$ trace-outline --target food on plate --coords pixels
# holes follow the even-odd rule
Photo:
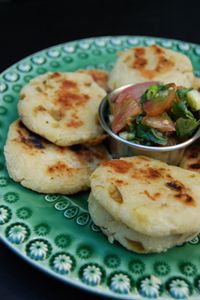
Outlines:
[[[182,243],[191,239],[200,232],[200,175],[196,173],[178,167],[166,165],[166,163],[143,156],[136,156],[134,157],[124,158],[108,161],[103,163],[95,170],[91,176],[91,193],[89,199],[89,211],[94,223],[100,227],[111,243],[115,240],[128,249],[139,253],[160,252],[165,251],[169,248]]]
[[[83,74],[77,72],[71,73],[50,72],[36,77],[23,87],[20,94],[20,99],[18,105],[19,116],[28,129],[38,134],[59,146],[68,146],[76,144],[85,143],[89,142],[94,139],[98,138],[102,135],[103,131],[98,121],[98,107],[102,99],[107,94],[89,75]]]
[[[194,77],[194,80],[192,86],[193,88],[199,90],[200,92],[200,77]]]
[[[190,60],[187,56],[172,50],[166,49],[161,47],[157,45],[150,45],[152,46],[145,47],[131,48],[119,53],[119,56],[113,68],[110,73],[108,84],[110,89],[112,90],[124,85],[129,84],[133,84],[148,81],[150,80],[161,81],[164,83],[168,83],[173,82],[178,85],[182,85],[186,87],[191,87],[194,79],[192,64]]]
[[[182,86],[178,86],[173,83],[164,84],[158,82],[151,81],[129,86],[117,95],[114,99],[108,96],[108,122],[113,132],[122,138],[133,142],[134,143],[150,146],[169,146],[177,144],[186,140],[196,131],[200,124],[200,92],[192,88],[187,88]]]
[[[185,150],[184,156],[180,164],[180,168],[181,167],[188,170],[193,171],[200,173],[200,146],[199,144],[195,144],[190,146]]]
[[[108,77],[109,73],[107,71],[99,69],[80,69],[82,70],[78,70],[78,72],[90,75],[97,84],[106,91],[108,91],[109,90],[108,85]]]
[[[53,144],[26,129],[22,122],[18,120],[11,124],[10,127],[4,151],[8,172],[11,178],[22,185],[35,191],[43,193],[73,194],[80,191],[89,189],[90,185],[89,177],[96,167],[102,162],[109,159],[108,153],[104,146],[100,145],[92,147],[87,147],[82,145],[78,145],[70,147],[60,147]]]

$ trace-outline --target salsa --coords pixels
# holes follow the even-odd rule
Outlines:
[[[113,100],[108,99],[109,107],[109,123],[113,132],[121,137],[134,143],[152,146],[169,146],[177,144],[185,140],[193,134],[200,124],[200,92],[191,88],[186,88],[181,86],[177,86],[173,83],[165,84],[151,81],[151,82],[140,83],[129,87],[125,89]]]

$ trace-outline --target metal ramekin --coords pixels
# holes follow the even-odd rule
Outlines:
[[[108,105],[107,96],[112,100],[116,98],[118,94],[131,85],[127,85],[117,89],[110,93],[105,97],[103,99],[99,107],[99,119],[101,124],[104,129],[109,135],[108,139],[111,155],[112,153],[113,158],[117,158],[129,156],[139,155],[143,155],[157,159],[165,162],[169,164],[178,165],[182,159],[186,148],[188,146],[198,139],[200,135],[200,129],[198,129],[196,133],[189,139],[182,143],[171,146],[162,147],[154,146],[148,146],[136,144],[130,141],[124,139],[114,133],[108,125],[107,122]]]

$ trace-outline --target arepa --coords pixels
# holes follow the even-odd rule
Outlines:
[[[165,83],[169,83],[173,82],[177,85],[181,85],[185,87],[189,87],[192,86],[194,80],[193,69],[192,64],[190,60],[186,55],[167,49],[161,47],[157,45],[152,45],[147,47],[141,47],[128,49],[123,51],[118,54],[118,58],[112,70],[111,70],[108,82],[109,88],[112,90],[124,85],[130,84],[134,84],[143,82],[148,81],[157,81]]]
[[[169,248],[175,245],[180,244],[190,239],[200,232],[200,175],[190,171],[174,166],[170,166],[163,162],[142,156],[136,156],[134,157],[124,158],[108,161],[104,163],[94,171],[91,177],[91,193],[89,201],[89,211],[95,224],[101,227],[102,231],[108,236],[111,241],[115,240],[119,241],[122,245],[131,250],[142,253],[166,251]]]
[[[110,158],[107,151],[103,145],[99,145],[94,147],[88,147],[81,145],[69,147],[60,147],[53,144],[26,129],[22,122],[18,120],[11,124],[9,130],[7,140],[4,149],[5,156],[8,173],[13,180],[28,188],[41,193],[47,193],[72,194],[80,191],[89,189],[90,185],[89,176],[100,163]]]
[[[36,133],[59,146],[68,146],[76,144],[85,143],[100,137],[102,135],[103,131],[98,121],[98,107],[102,99],[106,93],[92,78],[91,76],[77,72],[71,73],[64,73],[54,72],[41,75],[33,79],[21,89],[20,98],[18,105],[19,116],[28,129]]]

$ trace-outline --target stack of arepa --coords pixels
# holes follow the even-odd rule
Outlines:
[[[88,74],[79,72],[69,73],[63,73],[57,72],[44,74],[33,79],[21,90],[18,108],[20,119],[11,124],[8,135],[6,144],[4,149],[7,166],[10,177],[24,186],[38,192],[47,193],[53,193],[70,194],[90,188],[89,178],[93,170],[102,162],[109,158],[108,152],[102,144],[100,144],[104,137],[103,130],[99,124],[98,119],[98,107],[102,99],[106,93],[104,89],[98,85],[94,79],[94,74],[98,80],[106,77],[103,71],[93,70],[93,77]]]
[[[137,156],[133,157],[117,159],[105,162],[95,170],[91,177],[91,193],[89,199],[89,211],[93,220],[108,237],[110,242],[116,240],[128,249],[139,253],[158,252],[165,251],[171,247],[182,243],[191,239],[200,232],[200,175],[196,173],[174,166],[170,166],[163,162],[142,156]]]

